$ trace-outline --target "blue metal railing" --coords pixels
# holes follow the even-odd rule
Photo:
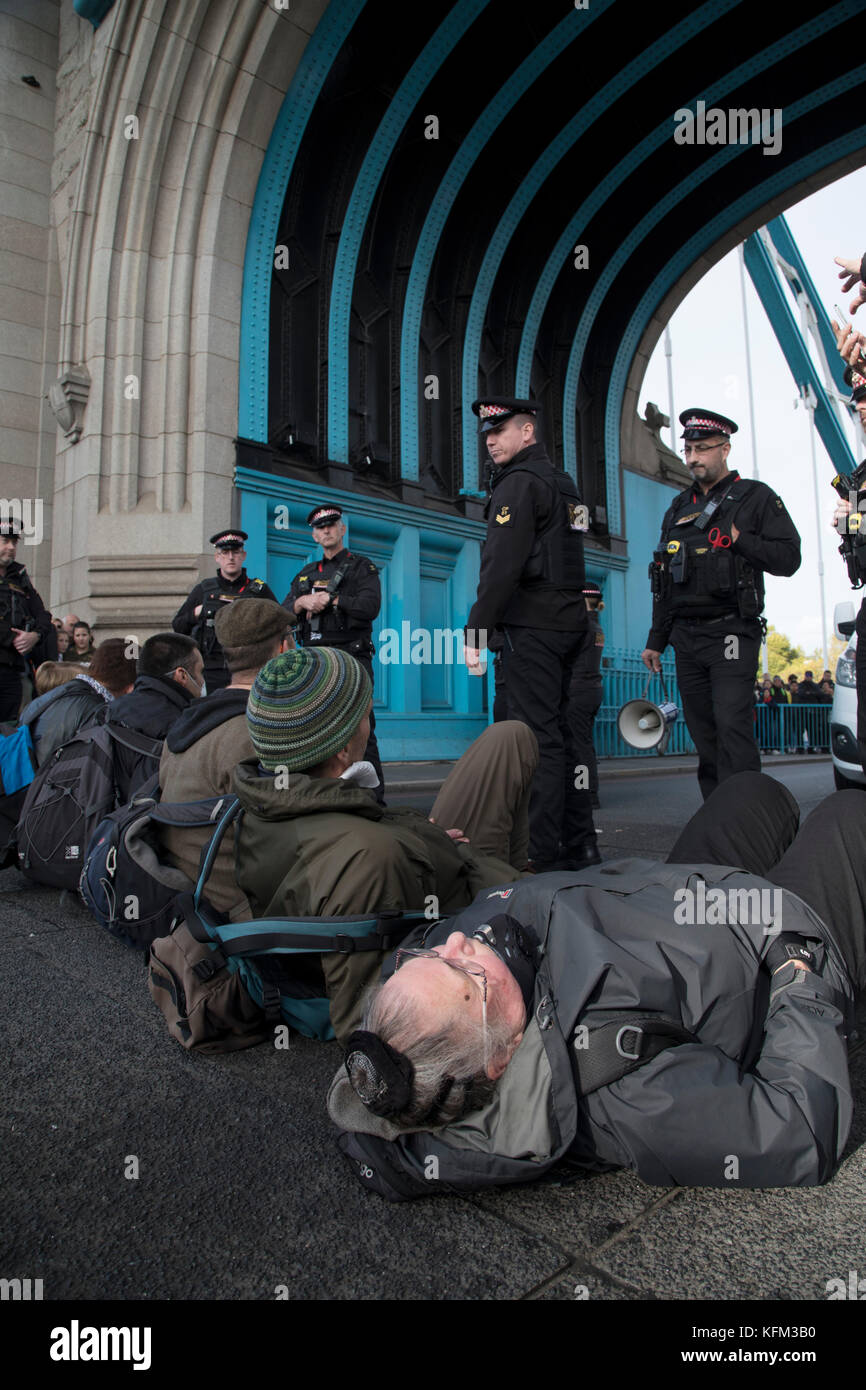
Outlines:
[[[761,705],[756,707],[755,724],[756,740],[760,749],[779,752],[829,751],[830,745],[829,723],[831,706],[810,704],[780,704],[774,705]]]
[[[649,673],[641,661],[639,652],[629,649],[606,647],[602,665],[603,685],[603,701],[595,720],[594,737],[596,752],[599,757],[657,757],[655,749],[640,752],[629,745],[621,738],[617,726],[617,717],[622,704],[642,696]],[[696,753],[695,749],[681,714],[671,730],[666,749],[668,753]],[[681,705],[675,674],[673,653],[671,649],[662,656],[662,671],[668,700]],[[646,697],[660,703],[664,698],[658,676],[653,676]]]

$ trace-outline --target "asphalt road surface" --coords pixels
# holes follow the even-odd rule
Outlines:
[[[206,1300],[538,1299],[628,1301],[687,1299],[826,1300],[828,1281],[866,1270],[866,1054],[852,1058],[852,1081],[858,1104],[846,1160],[832,1183],[821,1189],[751,1191],[654,1189],[627,1172],[596,1176],[563,1172],[545,1183],[467,1197],[442,1196],[391,1206],[361,1187],[337,1150],[323,1098],[340,1059],[337,1046],[294,1038],[287,1052],[264,1046],[217,1057],[190,1056],[171,1039],[147,992],[141,959],[104,933],[81,906],[48,889],[24,889],[16,870],[0,875],[0,948],[5,996],[2,1020],[6,1082],[2,1175],[4,1244],[0,1277],[43,1279],[44,1299]],[[644,777],[603,776],[598,820],[604,854],[664,854],[699,799],[694,776],[668,775],[660,761]],[[805,759],[777,771],[807,811],[832,789],[829,763]]]

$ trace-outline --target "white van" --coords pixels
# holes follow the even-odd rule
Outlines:
[[[857,635],[854,631],[855,616],[853,603],[849,601],[835,606],[834,623],[837,636],[848,640],[849,645],[839,658],[836,665],[834,697],[830,717],[831,748],[834,780],[837,789],[866,788],[866,776],[859,760],[856,735],[857,725],[857,700],[855,662]]]

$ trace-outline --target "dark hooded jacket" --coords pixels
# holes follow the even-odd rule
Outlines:
[[[831,1178],[844,1149],[852,1114],[845,1038],[853,1025],[853,992],[844,962],[825,925],[801,899],[739,869],[625,860],[582,871],[579,882],[564,874],[549,874],[494,893],[483,891],[469,910],[429,931],[423,944],[437,945],[456,929],[470,935],[494,913],[504,912],[533,928],[542,944],[532,1012],[525,1033],[487,1107],[435,1132],[402,1132],[364,1108],[341,1068],[331,1086],[328,1110],[343,1132],[339,1145],[362,1181],[393,1201],[451,1187],[468,1189],[532,1180],[566,1156],[591,1169],[631,1168],[650,1184],[763,1187],[819,1184]],[[619,1079],[582,1095],[577,1062],[599,1012],[641,1011],[673,1020],[693,1040],[670,1046]],[[788,965],[772,976],[760,964],[773,942],[762,921],[693,926],[676,911],[685,887],[696,893],[713,888],[776,892],[785,928],[818,943],[814,974]],[[394,970],[390,956],[382,976]]]
[[[155,740],[163,740],[182,714],[196,698],[168,676],[144,676],[137,677],[132,692],[114,699],[108,711],[105,722],[137,731]],[[131,799],[143,784],[156,774],[159,766],[153,758],[117,743],[114,752],[119,801],[121,805]]]

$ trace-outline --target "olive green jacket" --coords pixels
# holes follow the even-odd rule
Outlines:
[[[511,866],[493,857],[473,854],[470,846],[458,844],[419,811],[383,809],[369,791],[339,779],[311,778],[304,772],[260,777],[255,757],[238,763],[233,776],[233,789],[245,808],[237,848],[237,879],[257,916],[348,916],[390,909],[428,911],[432,919],[467,907],[482,888],[513,881],[520,876]],[[357,1026],[363,992],[377,976],[382,956],[374,951],[358,955],[326,955],[322,960],[334,1029],[341,1041]]]

